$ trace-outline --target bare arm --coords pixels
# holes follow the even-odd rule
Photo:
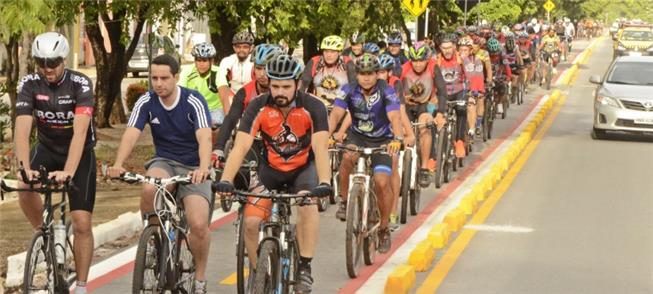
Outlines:
[[[16,157],[24,166],[25,170],[30,170],[30,146],[29,139],[31,131],[33,119],[32,115],[20,115],[16,117],[14,134],[15,136],[14,141],[15,147]]]
[[[74,175],[79,164],[83,151],[85,144],[86,137],[91,120],[91,116],[84,114],[77,114],[74,116],[73,127],[73,136],[69,147],[68,154],[64,168],[64,171],[71,175]]]
[[[230,107],[230,103],[231,89],[227,86],[219,86],[218,90],[223,107],[224,114],[229,113]]]
[[[338,123],[346,113],[346,110],[340,107],[334,107],[331,112],[329,116],[329,130],[328,135],[332,135],[335,130]]]
[[[128,127],[125,131],[122,137],[120,145],[118,149],[115,162],[113,167],[119,167],[121,168],[127,158],[130,154],[133,148],[141,133],[140,129],[133,127]]]
[[[397,137],[402,137],[402,125],[401,120],[400,111],[389,111],[387,115],[391,123],[394,136]]]
[[[331,178],[328,150],[328,143],[329,133],[323,131],[319,131],[321,132],[314,133],[311,138],[311,145],[313,152],[315,156],[315,160],[317,172],[319,183],[330,183]]]

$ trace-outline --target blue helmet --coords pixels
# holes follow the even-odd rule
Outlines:
[[[363,44],[363,52],[372,54],[377,55],[378,55],[380,51],[380,48],[376,43],[370,42]]]
[[[387,42],[389,45],[394,44],[402,44],[403,40],[401,33],[402,32],[396,31],[394,31],[389,34],[387,38]]]
[[[379,56],[380,67],[378,68],[381,70],[390,70],[394,68],[395,66],[395,58],[388,54],[383,54]]]
[[[255,65],[264,66],[270,61],[274,59],[279,55],[283,54],[283,50],[279,46],[271,44],[261,44],[257,45],[251,57],[252,63],[253,61]]]

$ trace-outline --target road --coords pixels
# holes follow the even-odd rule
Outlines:
[[[532,229],[531,233],[497,233],[480,231],[464,251],[440,287],[439,293],[626,293],[651,292],[651,253],[647,254],[652,245],[649,226],[652,206],[645,192],[653,190],[653,185],[644,169],[653,164],[650,144],[619,141],[591,141],[589,134],[591,123],[592,87],[586,82],[590,73],[603,73],[610,61],[609,42],[605,41],[597,47],[588,67],[581,69],[576,86],[561,88],[568,96],[564,107],[532,156],[489,218],[487,224],[510,225]],[[393,234],[393,251],[377,257],[375,265],[365,269],[358,279],[350,280],[346,273],[344,251],[344,223],[334,219],[335,206],[321,214],[319,246],[313,264],[315,281],[313,293],[370,293],[360,286],[384,263],[418,226],[421,220],[438,208],[447,198],[516,127],[546,91],[534,87],[522,106],[511,106],[508,119],[496,122],[495,140],[476,144],[466,166],[451,183],[437,190],[432,187],[422,193],[422,211]],[[235,271],[234,229],[230,221],[213,231],[208,273],[210,293],[235,293],[235,286],[219,284]],[[99,281],[93,282],[94,293],[121,293],[130,291],[132,271],[127,267],[108,274]],[[577,41],[574,50],[575,55],[587,46],[588,41]],[[427,273],[418,274],[418,286],[426,280]],[[570,65],[560,64],[561,71]]]

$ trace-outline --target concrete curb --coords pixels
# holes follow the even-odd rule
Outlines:
[[[561,96],[560,90],[555,89],[549,96],[530,121],[525,122],[526,127],[512,144],[493,164],[487,173],[483,176],[472,186],[471,191],[462,198],[456,207],[447,213],[441,222],[432,227],[425,239],[413,248],[406,263],[398,265],[388,277],[385,286],[384,293],[406,293],[415,285],[414,273],[428,270],[437,249],[445,248],[449,243],[451,234],[461,229],[482,203],[503,178],[506,172],[518,158],[531,140],[539,127],[549,113],[558,102]],[[558,83],[569,85],[577,73],[579,64],[584,64],[588,61],[593,49],[604,37],[600,37],[592,42],[574,61],[572,67],[565,72],[563,77]],[[430,246],[424,245],[430,241]],[[424,250],[432,248],[430,252]],[[424,267],[428,262],[428,266]]]

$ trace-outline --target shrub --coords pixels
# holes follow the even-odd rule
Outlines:
[[[148,91],[148,80],[143,80],[138,82],[130,84],[127,88],[125,96],[127,109],[131,112],[138,98]]]

